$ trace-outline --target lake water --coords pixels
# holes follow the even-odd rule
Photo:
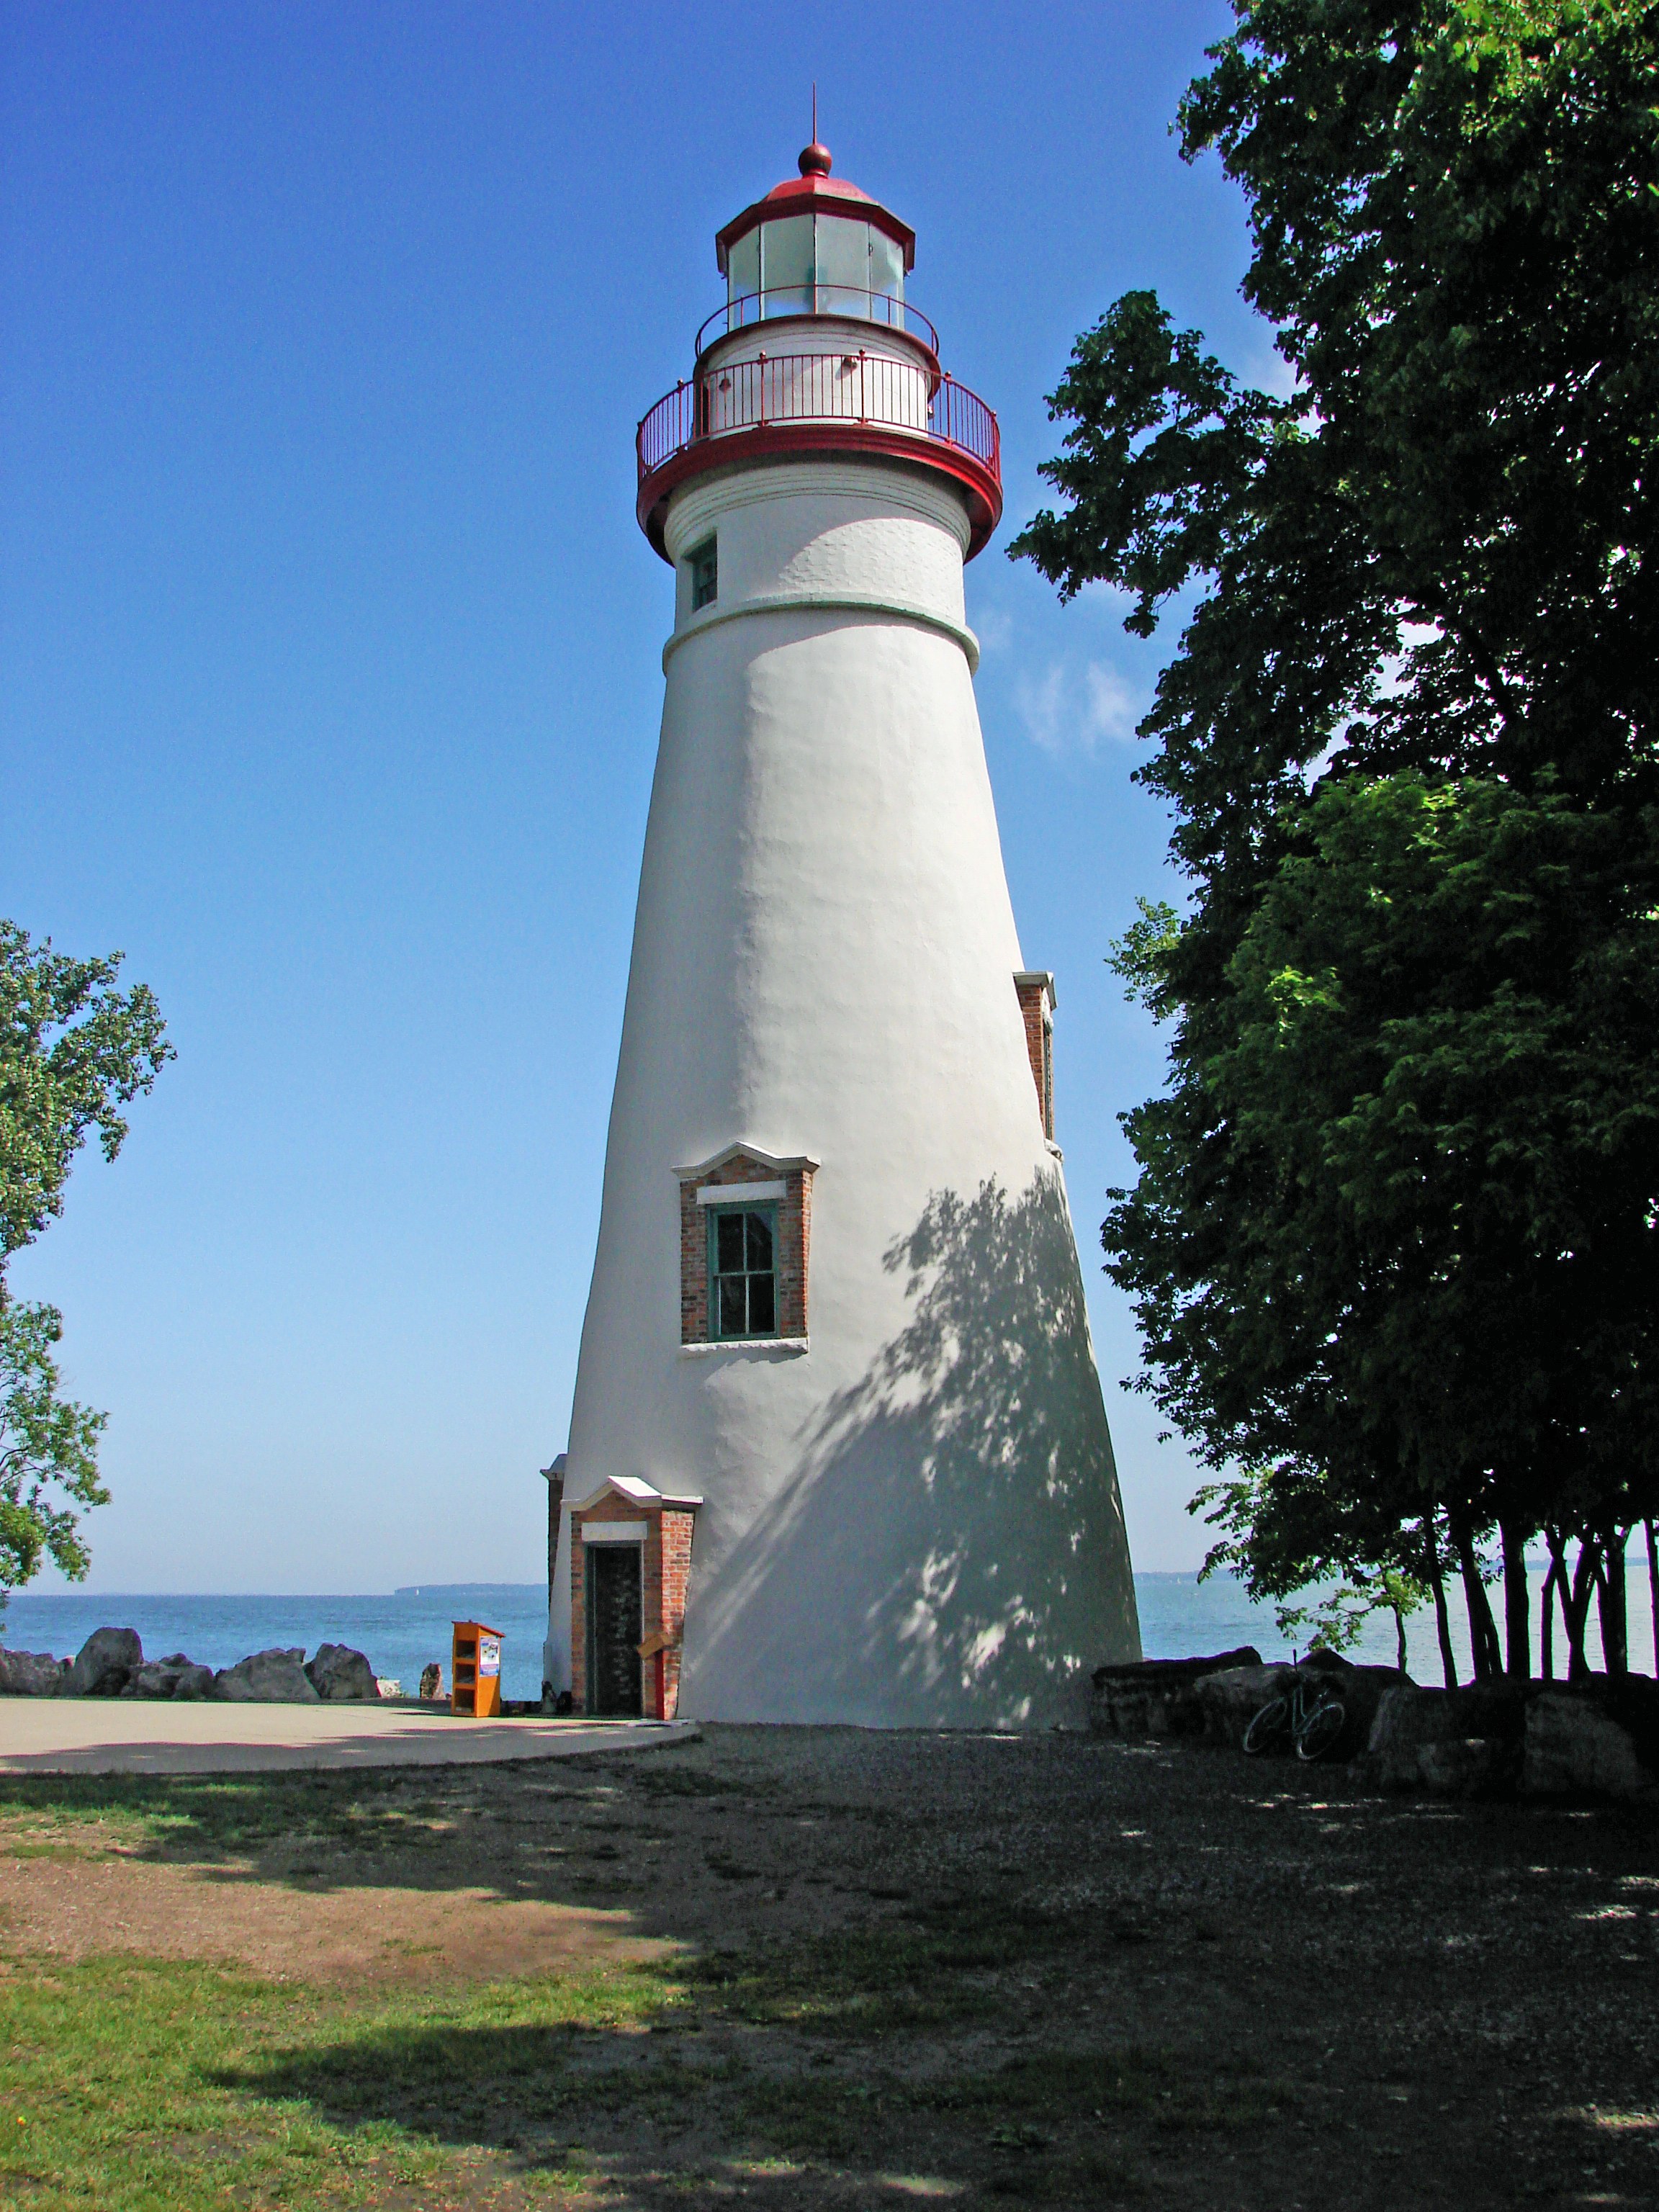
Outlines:
[[[303,1646],[309,1656],[322,1641],[343,1643],[365,1652],[379,1675],[396,1679],[413,1695],[426,1662],[441,1662],[447,1688],[452,1621],[475,1619],[503,1632],[503,1696],[522,1699],[538,1696],[546,1609],[545,1585],[434,1584],[386,1594],[330,1596],[102,1595],[12,1593],[6,1602],[3,1637],[6,1646],[70,1656],[99,1626],[131,1626],[139,1632],[147,1657],[183,1651],[199,1662],[222,1668],[262,1648]],[[1145,1655],[1149,1658],[1196,1656],[1253,1643],[1267,1659],[1291,1656],[1291,1649],[1277,1633],[1271,1606],[1254,1606],[1235,1580],[1218,1576],[1200,1585],[1192,1573],[1142,1573],[1135,1577]],[[1629,1562],[1629,1646],[1632,1666],[1649,1672],[1654,1656],[1644,1559]],[[1408,1622],[1408,1659],[1416,1680],[1435,1685],[1443,1680],[1431,1613],[1426,1609]],[[1392,1619],[1375,1620],[1356,1657],[1391,1665],[1396,1656]],[[1453,1641],[1464,1680],[1470,1675],[1468,1633],[1460,1601],[1453,1598]],[[1532,1575],[1534,1640],[1542,1568]],[[1556,1670],[1565,1671],[1565,1650],[1558,1620]],[[1601,1664],[1599,1640],[1593,1628],[1589,1645],[1592,1665]]]
[[[4,1644],[70,1656],[95,1627],[105,1625],[136,1628],[148,1658],[183,1651],[198,1662],[222,1668],[260,1649],[302,1646],[310,1657],[322,1641],[344,1644],[366,1653],[379,1676],[399,1680],[406,1693],[416,1694],[423,1665],[434,1660],[442,1665],[446,1689],[449,1686],[452,1623],[455,1619],[474,1619],[504,1633],[502,1695],[517,1698],[540,1695],[541,1648],[546,1628],[547,1591],[544,1585],[436,1584],[377,1595],[178,1595],[12,1593],[5,1605]]]

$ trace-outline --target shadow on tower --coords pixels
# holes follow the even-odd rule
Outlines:
[[[776,1721],[836,1717],[872,1725],[1027,1726],[1083,1721],[1090,1668],[1139,1656],[1139,1627],[1114,1460],[1090,1340],[1073,1225],[1058,1174],[1041,1171],[1017,1200],[988,1180],[972,1198],[935,1192],[915,1227],[883,1255],[887,1272],[904,1274],[911,1316],[857,1384],[837,1394],[803,1438],[804,1469],[737,1546],[703,1630],[692,1710],[720,1711],[722,1686],[743,1682],[744,1707]]]

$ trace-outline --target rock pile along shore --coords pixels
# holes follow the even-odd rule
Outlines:
[[[1316,1650],[1298,1668],[1262,1664],[1254,1648],[1206,1657],[1097,1668],[1092,1675],[1091,1733],[1133,1739],[1191,1738],[1240,1747],[1254,1716],[1311,1673],[1344,1703],[1346,1724],[1326,1756],[1351,1765],[1361,1784],[1381,1790],[1415,1790],[1459,1797],[1594,1799],[1659,1805],[1659,1684],[1644,1674],[1596,1675],[1575,1682],[1504,1680],[1451,1689],[1426,1689],[1393,1668],[1354,1666],[1334,1653]]]
[[[182,1652],[146,1662],[138,1633],[131,1628],[101,1627],[93,1632],[72,1661],[42,1654],[0,1650],[0,1695],[298,1703],[378,1701],[383,1693],[366,1655],[343,1644],[324,1643],[308,1662],[302,1647],[275,1648],[251,1655],[221,1671],[197,1663]]]

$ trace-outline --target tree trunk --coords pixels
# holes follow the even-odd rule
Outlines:
[[[1512,1520],[1504,1519],[1499,1523],[1504,1565],[1505,1621],[1506,1673],[1510,1679],[1525,1681],[1530,1676],[1529,1607],[1525,1556],[1526,1531]]]
[[[1450,1690],[1458,1686],[1456,1665],[1450,1636],[1449,1613],[1438,1540],[1431,1520],[1425,1519],[1424,1526],[1428,1575],[1433,1596],[1437,1631],[1445,1686]]]
[[[1478,1682],[1498,1680],[1503,1673],[1503,1659],[1498,1633],[1472,1540],[1465,1534],[1455,1531],[1454,1539],[1466,1599],[1475,1678]]]
[[[1393,1609],[1396,1629],[1397,1658],[1397,1668],[1402,1674],[1407,1672],[1407,1644],[1405,1613],[1400,1606],[1395,1606]]]
[[[1628,1673],[1628,1645],[1626,1564],[1625,1551],[1629,1532],[1615,1526],[1604,1543],[1597,1595],[1605,1668],[1608,1675],[1623,1675]]]
[[[1593,1547],[1582,1543],[1577,1565],[1570,1577],[1565,1563],[1565,1534],[1559,1529],[1547,1528],[1545,1532],[1568,1641],[1568,1680],[1581,1680],[1589,1672],[1583,1649],[1583,1636],[1593,1566]]]
[[[1650,1517],[1644,1523],[1649,1575],[1651,1621],[1656,1680],[1659,1680],[1659,1539],[1656,1535],[1655,1522]]]
[[[1558,1568],[1553,1557],[1543,1586],[1540,1607],[1540,1674],[1543,1680],[1553,1680],[1553,1623],[1554,1599],[1558,1579]]]
[[[1558,1569],[1558,1579],[1569,1644],[1569,1681],[1584,1680],[1590,1672],[1584,1648],[1584,1633],[1595,1573],[1595,1548],[1593,1543],[1581,1540],[1579,1556],[1570,1580],[1567,1575],[1565,1560],[1565,1539],[1552,1534],[1549,1540]]]

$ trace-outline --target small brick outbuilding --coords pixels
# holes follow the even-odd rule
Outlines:
[[[570,1507],[572,1688],[574,1710],[592,1715],[672,1720],[678,1711],[681,1654],[697,1497],[665,1494],[639,1478],[613,1477]]]

